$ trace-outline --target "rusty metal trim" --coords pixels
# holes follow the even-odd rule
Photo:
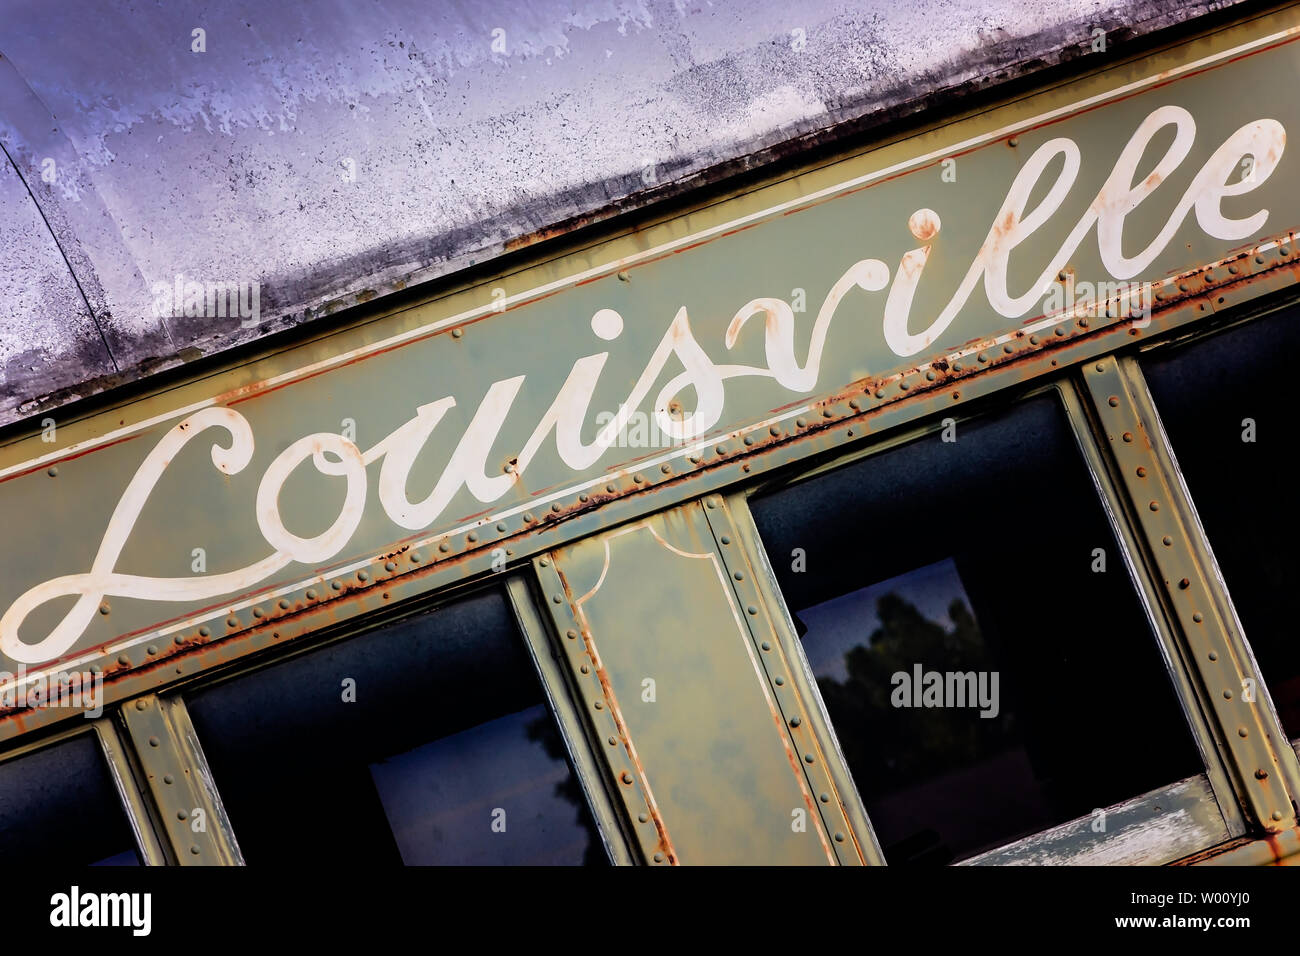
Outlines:
[[[679,865],[666,825],[660,815],[624,721],[606,681],[601,678],[602,668],[592,633],[582,624],[574,605],[574,597],[555,565],[553,553],[534,559],[532,563],[540,593],[550,599],[544,601],[556,633],[565,636],[560,641],[562,658],[593,739],[606,741],[608,746],[599,748],[606,773],[606,788],[617,791],[623,805],[626,825],[634,836],[639,853],[639,862],[655,865]]]
[[[1105,434],[1107,447],[1123,484],[1129,516],[1141,533],[1167,615],[1176,623],[1202,694],[1202,705],[1216,733],[1217,743],[1230,769],[1237,797],[1252,828],[1272,834],[1297,826],[1293,796],[1296,777],[1295,757],[1266,698],[1246,701],[1241,693],[1250,656],[1215,584],[1215,570],[1207,564],[1208,544],[1201,536],[1191,501],[1180,479],[1135,358],[1110,358],[1083,366],[1084,393]]]
[[[159,826],[151,802],[142,786],[132,752],[110,716],[94,722],[94,727],[107,765],[144,864],[149,866],[166,865],[169,857],[158,835]]]
[[[589,735],[582,717],[584,709],[568,672],[563,663],[563,651],[558,634],[548,627],[538,609],[540,602],[523,576],[513,575],[507,582],[507,590],[530,656],[534,663],[551,715],[558,727],[578,783],[583,792],[610,862],[617,866],[636,863],[637,855],[631,842],[636,838],[629,832],[610,792],[608,777],[597,755],[600,749]]]
[[[809,690],[804,658],[790,654],[789,642],[779,632],[764,580],[769,574],[764,564],[762,576],[757,572],[755,556],[756,534],[746,534],[732,508],[749,517],[742,493],[729,500],[716,495],[704,498],[704,516],[714,537],[714,547],[723,564],[737,604],[745,609],[747,630],[768,685],[768,693],[779,709],[790,749],[804,757],[800,764],[810,792],[816,793],[820,824],[839,865],[883,864],[875,837],[864,814],[855,814],[861,803],[855,788],[845,788],[840,748],[822,718],[820,697]]]
[[[879,379],[865,380],[809,403],[810,412],[767,427],[743,426],[697,455],[622,475],[602,487],[555,502],[532,521],[512,521],[502,532],[486,525],[423,548],[402,540],[361,568],[338,574],[327,572],[300,587],[240,602],[227,623],[216,621],[187,628],[114,654],[104,654],[88,668],[104,672],[107,703],[166,687],[207,667],[290,641],[317,628],[492,571],[495,550],[504,548],[508,561],[522,560],[618,523],[736,485],[796,461],[861,443],[861,439],[1043,376],[1049,376],[1128,344],[1137,345],[1213,316],[1218,309],[1294,286],[1300,271],[1295,234],[1287,231],[1237,254],[1159,283],[1150,323],[1099,316],[1064,317],[1052,334],[1024,336],[1021,331],[966,345],[945,357]],[[40,708],[0,712],[0,743],[58,721],[64,713]]]
[[[1146,560],[1141,529],[1129,520],[1121,478],[1115,474],[1101,436],[1088,416],[1088,403],[1077,380],[1069,379],[1057,383],[1057,390],[1077,443],[1119,547],[1121,556],[1146,616],[1189,730],[1204,762],[1205,774],[1230,838],[1246,833],[1247,824],[1232,782],[1233,769],[1219,747],[1212,720],[1207,713],[1193,675],[1196,666],[1189,661],[1177,635],[1177,625],[1166,613],[1157,573]],[[1115,356],[1108,356],[1102,361],[1115,361]]]
[[[242,865],[244,861],[183,701],[179,696],[161,697],[151,694],[124,703],[118,710],[119,718],[142,770],[152,800],[164,829],[171,860],[178,865]],[[199,812],[203,814],[201,825],[193,816]]]

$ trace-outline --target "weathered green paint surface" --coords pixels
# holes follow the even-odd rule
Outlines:
[[[1197,269],[1300,225],[1294,154],[1284,136],[1300,119],[1293,83],[1299,62],[1291,14],[1205,41],[786,180],[570,255],[494,279],[79,421],[58,421],[0,447],[0,506],[7,546],[0,550],[0,669],[149,664],[175,652],[172,640],[209,642],[373,583],[389,555],[407,547],[429,562],[451,561],[610,498],[691,474],[742,451],[744,434],[766,442],[818,415],[818,401],[864,381],[897,389],[896,373],[941,382],[960,366],[1022,354],[1080,334],[1078,323],[1039,318],[1062,299],[1048,287],[1061,270],[1075,283],[1160,280]],[[1091,318],[1089,328],[1141,326],[1145,318]],[[646,417],[676,432],[657,448]],[[876,398],[858,391],[867,412]]]
[[[583,639],[605,686],[605,703],[621,721],[648,794],[666,830],[677,862],[689,864],[832,863],[835,859],[810,790],[786,734],[783,717],[763,675],[756,648],[699,503],[692,503],[554,552],[556,564],[581,624]]]

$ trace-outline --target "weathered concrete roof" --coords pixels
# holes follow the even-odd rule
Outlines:
[[[0,424],[311,319],[331,309],[437,277],[499,252],[509,243],[569,221],[602,217],[713,173],[763,161],[791,140],[918,102],[924,94],[999,81],[1091,52],[1095,29],[1106,30],[1111,53],[1129,39],[1232,4],[1149,0],[917,0],[913,2],[576,0],[456,0],[326,0],[292,7],[248,0],[155,3],[0,1],[0,362]],[[260,282],[260,326],[241,329],[239,319],[156,316],[152,288],[179,275],[195,281]],[[205,52],[193,52],[195,29],[203,30]]]

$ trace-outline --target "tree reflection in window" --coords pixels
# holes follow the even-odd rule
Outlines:
[[[943,863],[964,858],[1189,776],[1203,769],[1114,535],[1058,401],[1044,394],[957,424],[954,442],[932,434],[750,499],[751,512],[842,748],[888,863]],[[988,692],[997,674],[997,709],[984,717],[977,706],[894,706],[895,674],[916,678],[916,671],[983,676]]]

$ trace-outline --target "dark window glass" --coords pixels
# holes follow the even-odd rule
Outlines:
[[[1183,346],[1154,352],[1142,360],[1142,368],[1179,465],[1249,641],[1278,708],[1281,721],[1289,737],[1300,737],[1300,649],[1286,601],[1300,572],[1300,558],[1291,544],[1298,526],[1295,486],[1292,364],[1300,346],[1300,306]]]
[[[304,862],[598,864],[606,859],[510,609],[502,593],[482,593],[202,690],[187,698],[188,708],[247,861]]]
[[[84,733],[23,756],[0,763],[0,861],[10,864],[29,864],[35,861],[53,861],[77,865],[138,865],[140,861],[128,821],[94,733]]]
[[[919,439],[751,501],[752,512],[841,745],[889,863],[948,863],[1203,771],[1158,649],[1061,407],[1045,395],[956,426],[956,432]],[[1098,548],[1104,552],[1105,571],[1095,571]]]

